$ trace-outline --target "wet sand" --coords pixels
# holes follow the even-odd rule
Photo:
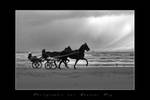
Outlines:
[[[61,70],[58,69],[54,70],[39,69],[25,68],[16,68],[15,71],[15,89],[18,90],[134,90],[135,85],[134,68],[135,67],[105,67],[93,68],[89,67],[91,68],[79,68],[76,70],[75,70],[72,68],[68,69],[64,68]]]

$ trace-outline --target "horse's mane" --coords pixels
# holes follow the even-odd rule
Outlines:
[[[83,49],[86,44],[87,43],[85,43],[81,45],[79,49],[79,51],[82,50],[83,50]]]

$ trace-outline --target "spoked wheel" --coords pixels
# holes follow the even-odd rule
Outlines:
[[[55,69],[57,67],[54,62],[55,61],[47,61],[45,64],[45,69]]]
[[[42,63],[40,62],[34,62],[33,64],[32,62],[32,66],[34,69],[38,69],[42,67]]]

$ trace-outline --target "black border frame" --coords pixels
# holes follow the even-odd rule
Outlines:
[[[140,73],[139,66],[140,65],[139,62],[140,62],[138,58],[140,56],[139,53],[138,35],[140,31],[139,30],[139,9],[135,8],[129,9],[107,9],[110,10],[134,10],[135,12],[135,34],[136,32],[135,39],[136,37],[135,42],[135,90],[15,90],[15,58],[15,22],[15,10],[31,10],[29,9],[16,9],[13,8],[9,9],[9,22],[11,23],[10,30],[9,30],[11,34],[9,41],[11,45],[9,45],[9,49],[11,54],[12,55],[10,61],[11,59],[10,66],[14,65],[9,70],[8,68],[10,74],[9,81],[11,82],[8,82],[9,87],[9,91],[8,95],[13,97],[16,96],[20,96],[29,97],[27,96],[34,97],[44,97],[46,98],[52,96],[98,96],[110,98],[115,97],[121,96],[126,97],[131,96],[129,97],[137,95],[139,92],[141,96],[140,88],[141,89],[143,89],[143,87],[140,87],[141,84],[139,79],[142,77],[138,74]],[[79,10],[77,9],[62,9],[65,10]],[[40,9],[30,9],[33,10],[42,10]],[[51,9],[54,10],[61,10],[59,9]],[[80,9],[83,10],[88,10],[86,9]],[[46,9],[41,9],[44,10],[48,10]],[[98,9],[94,9],[94,10],[98,10]],[[100,10],[104,10],[102,9],[100,9]],[[90,8],[89,10],[91,10]]]

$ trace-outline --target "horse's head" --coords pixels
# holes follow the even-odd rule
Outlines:
[[[67,48],[68,51],[72,51],[71,47],[69,45]]]
[[[90,49],[87,44],[88,43],[85,43],[80,47],[84,50],[89,51]]]
[[[69,45],[68,47],[63,50],[68,53],[72,51],[71,47]]]

